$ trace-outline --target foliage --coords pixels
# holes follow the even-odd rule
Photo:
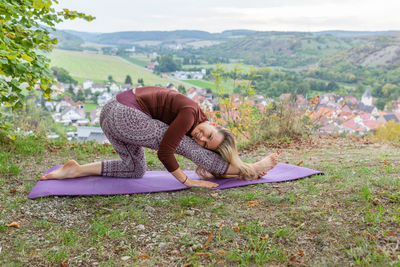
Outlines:
[[[0,0],[0,27],[1,31],[0,38],[0,74],[2,77],[0,80],[0,103],[11,107],[14,109],[22,108],[25,96],[24,93],[25,89],[33,90],[35,84],[40,83],[42,89],[45,97],[50,97],[51,91],[50,85],[52,81],[51,73],[48,68],[49,60],[41,53],[51,51],[57,43],[56,39],[51,37],[49,31],[42,24],[55,30],[54,25],[66,19],[82,18],[89,21],[95,18],[78,12],[66,9],[56,12],[52,5],[57,1],[51,1],[25,0],[21,1],[11,0]]]
[[[13,112],[11,116],[7,118],[6,122],[13,126],[13,130],[17,130],[17,132],[31,133],[35,133],[37,135],[46,135],[50,132],[54,132],[58,134],[63,137],[66,137],[65,133],[63,129],[59,124],[55,123],[51,116],[50,112],[40,107],[36,104],[42,102],[43,98],[38,92],[33,93],[31,92],[27,98],[24,107]]]
[[[218,63],[216,67],[211,73],[219,98],[219,105],[217,110],[208,113],[209,117],[214,121],[230,130],[236,137],[239,148],[261,141],[274,142],[284,141],[289,142],[301,138],[313,130],[313,126],[309,117],[305,111],[299,110],[296,103],[287,102],[283,103],[271,103],[265,107],[263,104],[255,105],[257,100],[251,97],[255,95],[254,85],[254,81],[262,76],[257,72],[255,68],[250,68],[249,73],[245,75],[248,80],[240,82],[238,88],[242,89],[239,95],[228,95],[223,94],[222,80],[228,75],[224,70],[224,66]]]
[[[132,85],[132,79],[130,75],[127,75],[125,79],[125,82],[123,83],[128,84]]]
[[[388,122],[379,126],[376,133],[376,137],[378,140],[390,142],[398,144],[400,144],[400,124],[398,121],[397,123],[392,120]]]
[[[160,57],[159,55],[156,60],[159,62],[159,66],[158,64],[155,68],[155,72],[157,73],[168,72],[173,72],[182,68],[179,62],[175,60],[174,59],[172,54],[167,54]]]
[[[54,72],[53,73],[54,78],[56,78],[58,82],[70,84],[77,84],[77,81],[73,79],[70,75],[68,71],[63,68],[54,66],[50,69]]]

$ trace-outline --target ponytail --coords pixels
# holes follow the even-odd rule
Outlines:
[[[239,157],[237,149],[235,140],[231,132],[224,128],[220,126],[216,126],[218,132],[224,135],[224,139],[221,144],[217,147],[215,151],[220,154],[223,159],[233,166],[239,168],[239,177],[243,180],[252,180],[258,178],[257,174],[253,167],[249,164],[243,162]],[[225,175],[211,173],[199,167],[196,168],[196,173],[200,176],[204,178],[219,177],[225,177]]]

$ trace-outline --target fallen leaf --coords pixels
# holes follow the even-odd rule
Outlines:
[[[117,254],[126,250],[126,248],[117,248],[119,249],[115,249],[114,252],[117,253]]]
[[[237,226],[232,226],[232,230],[233,229],[237,232],[241,231],[240,230],[240,228],[237,224]]]
[[[387,165],[387,161],[385,159],[383,163],[385,164],[383,165]]]
[[[136,259],[149,259],[150,257],[148,254],[144,253],[142,254],[140,254],[133,257]]]
[[[265,240],[269,238],[269,236],[270,235],[266,234],[259,237],[263,240]]]
[[[301,161],[295,165],[300,166],[303,162],[304,161]]]
[[[302,250],[298,250],[298,254],[302,256],[304,255],[304,252]]]
[[[213,233],[211,232],[208,237],[204,245],[204,248],[207,248],[213,237]]]
[[[249,201],[247,202],[249,206],[256,206],[260,203],[257,201]]]
[[[374,205],[378,205],[379,203],[380,202],[378,198],[374,198],[372,201],[372,202]]]
[[[12,189],[8,192],[12,193],[16,193],[18,191],[16,189]]]
[[[208,235],[211,233],[208,231],[200,231],[196,234],[203,235]]]
[[[229,252],[222,250],[218,250],[217,253],[219,255],[227,255]]]
[[[370,239],[375,241],[376,239],[377,238],[373,235],[369,233],[365,233],[364,235],[370,238]]]
[[[61,266],[64,267],[68,267],[69,266],[65,261],[67,260],[65,260],[61,262]]]
[[[13,222],[9,224],[6,224],[7,227],[11,227],[20,228],[20,224],[17,222]]]
[[[294,264],[296,261],[296,255],[292,253],[288,261],[289,266],[290,265],[294,265]]]
[[[196,254],[195,252],[195,256],[207,256],[210,254],[206,252],[197,252]]]

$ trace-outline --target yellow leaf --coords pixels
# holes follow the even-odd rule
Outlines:
[[[34,61],[32,60],[34,59],[29,56],[25,54],[21,54],[21,57],[25,60],[29,62]]]
[[[13,222],[9,224],[6,224],[7,227],[11,227],[20,228],[20,224],[17,222]]]
[[[259,202],[257,201],[249,201],[247,202],[249,206],[254,206],[259,205]]]

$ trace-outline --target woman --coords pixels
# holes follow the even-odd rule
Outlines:
[[[246,164],[241,161],[236,150],[236,145],[231,133],[222,127],[211,125],[203,111],[193,100],[173,90],[159,87],[140,87],[119,93],[116,98],[105,105],[102,110],[100,117],[100,125],[111,144],[120,156],[122,160],[112,160],[82,165],[73,160],[68,161],[63,167],[41,177],[40,180],[72,178],[93,175],[99,175],[116,177],[139,178],[143,176],[146,170],[144,147],[157,150],[158,157],[169,172],[178,180],[187,186],[191,186],[212,188],[218,185],[209,181],[189,179],[180,168],[173,154],[179,154],[193,161],[198,166],[197,173],[204,177],[209,173],[215,176],[229,178],[227,177],[239,176],[243,179],[256,179],[262,176],[277,164],[278,156],[274,154],[254,164]]]

